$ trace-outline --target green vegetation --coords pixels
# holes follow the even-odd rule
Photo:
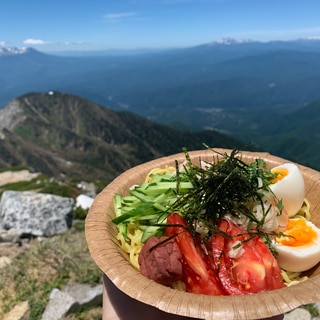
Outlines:
[[[318,307],[314,304],[307,304],[309,305],[304,305],[303,308],[305,308],[311,315],[312,319],[318,319],[319,315],[319,311]]]
[[[88,211],[88,209],[84,209],[81,207],[77,206],[74,210],[73,215],[74,219],[79,220],[84,220],[86,218]]]
[[[28,247],[23,250],[17,246],[10,249],[15,252],[12,262],[4,268],[0,268],[0,319],[6,313],[10,311],[17,303],[24,301],[28,301],[30,309],[30,319],[36,320],[40,319],[48,302],[49,296],[53,288],[60,288],[69,283],[85,283],[93,285],[102,282],[102,274],[91,258],[87,246],[84,233],[84,223],[88,210],[76,206],[73,213],[74,222],[72,228],[62,235],[46,238],[41,241],[34,239],[28,243]],[[0,187],[0,194],[6,190],[25,191],[36,191],[42,193],[48,193],[72,198],[75,200],[81,191],[77,187],[75,182],[63,182],[40,173],[38,176],[28,181],[20,181],[6,184]],[[84,320],[101,319],[101,307],[94,309],[86,309],[74,315],[70,315],[65,319],[80,319]],[[7,170],[18,172],[27,169],[22,166],[7,168]]]
[[[19,165],[21,166],[16,166],[10,167],[0,168],[0,173],[8,171],[12,171],[15,172],[23,170],[28,170],[28,167],[24,165]]]
[[[6,184],[0,187],[0,193],[6,190],[23,191],[29,191],[33,190],[42,193],[54,194],[59,196],[75,198],[80,192],[80,191],[76,186],[71,183],[67,183],[54,179],[42,174],[40,174],[29,181],[25,180]],[[19,171],[18,169],[13,171]]]
[[[53,288],[61,288],[65,285],[72,282],[91,284],[91,285],[102,283],[102,274],[91,258],[87,248],[83,227],[84,222],[82,221],[65,233],[61,235],[45,239],[40,242],[37,239],[32,241],[28,250],[16,256],[10,265],[0,269],[0,318],[14,307],[14,305],[21,301],[28,301],[30,308],[30,319],[36,320],[40,319],[48,302],[49,294]],[[77,314],[77,318],[68,317],[68,319],[95,319],[92,315],[92,310],[87,309]],[[96,319],[101,318],[101,309],[95,311],[96,315]]]

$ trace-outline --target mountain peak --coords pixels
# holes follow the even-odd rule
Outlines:
[[[310,37],[304,37],[297,40],[304,41],[320,41],[320,36],[308,36]]]
[[[32,48],[28,47],[8,47],[0,46],[0,56],[7,56],[20,55],[32,52],[38,52],[38,51]]]
[[[226,37],[228,38],[222,38],[211,42],[206,45],[210,45],[226,45],[241,44],[254,42],[253,40],[247,39],[238,39],[230,38]]]

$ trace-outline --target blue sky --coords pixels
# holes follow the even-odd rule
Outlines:
[[[57,0],[53,1],[41,0],[0,0],[0,46],[24,46],[33,47],[41,51],[95,50],[151,48],[184,47],[207,43],[225,38],[246,39],[263,41],[276,40],[289,40],[308,37],[320,38],[320,0],[314,0],[86,0]]]

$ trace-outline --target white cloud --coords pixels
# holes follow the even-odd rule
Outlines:
[[[254,38],[258,38],[261,40],[277,40],[286,39],[284,40],[292,39],[312,37],[318,37],[320,30],[319,26],[314,28],[280,29],[268,29],[246,30],[234,32],[229,35],[231,37],[241,37]]]
[[[64,41],[58,42],[46,41],[38,39],[34,39],[30,38],[23,41],[23,44],[28,45],[49,45],[68,46],[80,46],[88,44],[86,43],[88,42],[82,41]],[[1,46],[1,41],[0,44]]]
[[[320,36],[306,36],[301,39],[310,40],[320,40]]]
[[[121,12],[119,13],[108,13],[104,15],[104,17],[107,21],[111,22],[115,22],[125,18],[136,16],[138,14],[135,12]]]
[[[87,45],[88,43],[84,41],[63,41],[65,42],[60,42],[56,43],[57,45],[66,46],[80,46]]]
[[[23,43],[27,45],[44,45],[49,43],[49,42],[42,40],[38,39],[34,39],[30,38],[23,41]]]

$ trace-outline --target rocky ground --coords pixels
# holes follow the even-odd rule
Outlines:
[[[290,312],[286,314],[285,313],[284,320],[316,320],[320,319],[320,317],[314,314],[308,310],[304,308],[297,308]],[[319,313],[320,311],[320,303],[316,303],[315,305],[314,303],[314,311],[318,310]]]
[[[30,171],[26,170],[21,170],[19,171],[9,171],[1,172],[0,175],[0,186],[2,186],[6,184],[22,181],[29,181],[38,176],[40,174],[38,173],[31,173]]]
[[[7,320],[21,320],[30,319],[29,314],[34,311],[34,306],[31,312],[30,299],[26,297],[23,299],[20,298],[14,303],[15,296],[21,291],[15,289],[15,272],[20,270],[21,259],[22,255],[25,263],[24,279],[29,279],[28,275],[31,276],[30,283],[35,279],[39,279],[36,275],[39,270],[43,270],[43,264],[39,265],[43,259],[47,259],[51,266],[51,272],[43,271],[48,283],[55,280],[62,262],[62,266],[66,265],[65,259],[69,264],[76,263],[80,258],[85,269],[91,274],[91,269],[96,270],[97,274],[102,275],[92,261],[89,254],[86,249],[84,232],[73,227],[65,232],[61,233],[61,244],[60,241],[60,232],[52,233],[52,237],[38,236],[34,235],[31,229],[30,234],[23,232],[17,227],[13,227],[8,230],[0,228],[0,269],[1,285],[4,285],[5,290],[0,290],[0,318]],[[59,289],[50,284],[51,291],[48,303],[41,319],[60,319],[73,320],[78,319],[77,312],[81,312],[81,319],[101,319],[102,311],[102,283],[99,284],[93,280],[92,284],[88,283],[77,283],[77,277],[61,285],[58,284]],[[38,173],[32,173],[27,170],[21,170],[19,171],[8,171],[0,173],[0,187],[12,183],[23,181],[29,181],[37,177]],[[36,264],[28,263],[30,254],[35,257]],[[2,200],[2,220],[5,221],[5,207]],[[27,203],[32,204],[32,202],[25,201],[23,207],[24,213],[28,208]],[[72,252],[65,251],[63,245],[72,248]],[[54,205],[50,200],[50,209],[55,212]],[[68,241],[74,243],[79,243],[78,246],[69,245]],[[57,259],[56,266],[52,265],[52,259]],[[84,315],[82,312],[83,308],[89,309]],[[38,288],[42,288],[40,280],[37,284]],[[68,272],[69,277],[73,275],[72,270]],[[41,201],[36,203],[41,209]],[[49,220],[50,216],[47,209],[46,213]],[[44,253],[46,247],[50,252]],[[53,309],[56,315],[52,318]],[[15,206],[10,202],[11,208]],[[4,192],[1,199],[4,200]],[[86,203],[89,197],[85,197]],[[78,221],[82,225],[84,221]],[[22,206],[18,206],[17,211]],[[44,248],[42,251],[38,248]],[[40,256],[42,252],[44,256]]]
[[[90,308],[89,314],[87,311],[86,317],[82,316],[82,320],[101,319],[102,311],[102,284],[81,284],[73,280],[70,284],[64,285],[61,289],[55,288],[50,293],[49,301],[43,314],[40,320],[60,320],[58,319],[74,320],[78,318],[75,312],[82,310],[84,308]],[[37,241],[45,242],[49,240],[41,239],[42,238],[32,240],[28,239],[23,239],[17,243],[13,242],[2,242],[4,239],[4,231],[0,232],[0,273],[1,269],[14,264],[16,260],[14,260],[18,255],[29,252],[35,246],[37,246]],[[2,313],[4,304],[0,296],[0,318],[6,320],[24,320],[29,319],[30,307],[30,301],[18,301],[9,312]],[[28,272],[32,272],[29,265]]]

